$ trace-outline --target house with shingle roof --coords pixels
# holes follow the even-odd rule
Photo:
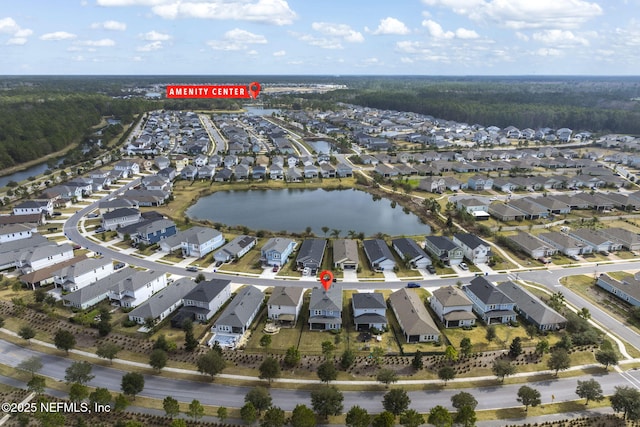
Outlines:
[[[235,335],[239,337],[243,336],[250,326],[261,307],[264,299],[264,293],[254,286],[249,285],[240,289],[212,326],[211,331],[215,333],[221,333],[225,335]]]
[[[374,329],[381,330],[387,328],[386,310],[387,306],[383,294],[378,292],[363,292],[352,294],[352,308],[355,327],[357,331]]]
[[[640,306],[640,281],[634,277],[626,278],[621,281],[617,280],[604,273],[597,278],[596,285],[597,285],[626,302],[636,307]]]
[[[136,223],[140,221],[141,215],[140,211],[138,209],[131,207],[125,207],[105,212],[102,215],[102,226],[105,230],[112,231],[122,227]]]
[[[89,258],[81,260],[73,264],[67,265],[53,273],[53,279],[55,287],[61,286],[64,291],[69,292],[75,291],[107,276],[113,273],[114,269],[113,262],[104,256],[103,258]]]
[[[185,319],[196,320],[205,323],[231,298],[231,289],[230,280],[214,279],[199,282],[196,286],[183,297],[183,306],[177,314],[172,320],[172,327],[181,327],[182,323]]]
[[[538,298],[520,286],[510,281],[498,283],[497,288],[515,302],[515,311],[523,317],[528,322],[534,324],[540,331],[558,330],[564,328],[567,322],[566,318],[547,305]]]
[[[598,231],[603,235],[613,240],[620,242],[625,249],[632,251],[640,250],[640,235],[632,231],[617,227],[613,227],[607,228]]]
[[[167,278],[165,273],[161,271],[148,270],[146,271],[137,271],[131,276],[115,284],[109,289],[108,298],[112,301],[117,301],[121,307],[132,308],[136,307],[144,302],[155,293],[167,286]]]
[[[464,251],[446,236],[436,236],[432,235],[425,237],[425,250],[445,263],[449,265],[458,265],[464,259]]]
[[[389,298],[390,305],[402,330],[404,336],[407,343],[430,342],[438,341],[440,337],[440,333],[434,321],[429,314],[424,304],[420,298],[412,289],[402,288],[391,294]]]
[[[238,236],[218,250],[213,256],[214,260],[220,262],[228,262],[232,260],[241,258],[244,255],[252,248],[256,245],[257,240],[254,236],[241,235]]]
[[[544,242],[538,238],[526,232],[519,232],[518,234],[506,236],[504,237],[518,249],[535,259],[542,260],[547,257],[553,256],[557,252],[556,248]]]
[[[271,266],[281,266],[285,264],[296,246],[296,242],[290,239],[278,237],[271,238],[265,243],[261,249],[261,261],[265,264]]]
[[[433,291],[432,295],[429,300],[430,306],[446,328],[455,327],[470,326],[475,325],[476,317],[473,311],[473,304],[461,289],[451,286],[446,286]]]
[[[177,280],[153,295],[144,303],[133,309],[128,315],[129,320],[144,325],[147,319],[154,319],[154,321],[159,322],[181,307],[183,303],[183,297],[195,288],[198,284],[190,278],[185,277]]]
[[[430,257],[427,254],[413,239],[407,238],[398,238],[392,240],[392,246],[401,259],[406,262],[409,267],[418,269],[422,268],[423,269],[432,264]]]
[[[296,266],[298,270],[305,270],[311,275],[315,275],[322,265],[322,262],[327,242],[325,239],[306,239],[302,243],[296,259]]]
[[[589,254],[593,251],[592,247],[579,240],[572,237],[570,235],[558,232],[539,233],[538,238],[544,242],[556,248],[565,255],[571,257],[576,257],[579,255]]]
[[[278,322],[282,326],[288,326],[293,327],[297,322],[303,302],[304,288],[289,286],[275,286],[267,303],[268,311],[268,318]]]
[[[366,256],[372,269],[376,271],[392,271],[396,265],[395,259],[385,241],[380,239],[363,240],[363,248]]]
[[[463,290],[467,296],[472,302],[474,312],[487,324],[503,323],[508,323],[516,320],[516,314],[514,310],[515,302],[502,292],[494,285],[482,276],[474,278],[469,284],[463,286]]]
[[[468,233],[454,233],[453,238],[453,243],[460,247],[463,251],[465,258],[474,264],[478,264],[487,263],[492,254],[491,251],[491,246],[486,242],[474,234]]]
[[[598,252],[610,252],[617,251],[622,249],[622,244],[618,241],[609,238],[597,231],[587,228],[579,228],[581,229],[571,230],[567,233],[572,237],[582,242],[583,243],[592,247],[593,251]]]
[[[309,319],[308,321],[310,330],[317,330],[321,331],[328,330],[337,330],[342,328],[342,319],[343,299],[341,286],[334,284],[327,290],[320,288],[312,288],[309,306]]]
[[[335,268],[343,270],[357,270],[359,263],[358,245],[357,241],[349,239],[335,239],[333,242],[333,263]]]

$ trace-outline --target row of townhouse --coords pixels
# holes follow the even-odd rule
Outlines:
[[[0,270],[4,270],[12,268],[16,268],[19,273],[23,275],[67,261],[74,257],[73,247],[66,243],[60,245],[33,231],[31,226],[27,228],[21,227],[17,228],[13,225],[8,225],[4,232],[4,241],[0,242]]]
[[[289,181],[305,179],[314,179],[319,177],[326,178],[343,178],[353,176],[353,170],[351,166],[341,163],[335,166],[325,163],[318,166],[313,164],[305,166],[301,168],[295,167],[286,168],[276,165],[269,166],[257,165],[251,167],[241,164],[234,167],[224,167],[216,169],[215,167],[209,165],[198,168],[194,166],[189,165],[183,168],[180,172],[181,179],[190,180],[200,179],[201,180],[212,180],[218,182],[224,182],[234,179],[237,181],[241,181],[249,179],[256,180],[262,180],[268,178],[272,180],[285,180]]]

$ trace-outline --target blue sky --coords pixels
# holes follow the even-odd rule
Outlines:
[[[23,0],[4,2],[0,15],[0,74],[230,74],[253,75],[271,74],[494,75],[640,75],[640,0],[252,0]]]

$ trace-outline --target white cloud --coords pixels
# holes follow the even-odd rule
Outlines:
[[[517,30],[529,28],[574,28],[603,13],[602,8],[596,3],[582,0],[453,0],[422,0],[428,6],[439,6],[451,9],[458,14],[467,16],[471,19],[481,21],[489,21],[505,27]]]
[[[463,28],[458,28],[455,32],[456,37],[460,39],[475,39],[479,38],[479,35],[474,30],[470,30]]]
[[[9,39],[6,44],[9,45],[23,45],[27,43],[28,39],[24,37],[13,37]]]
[[[550,48],[541,48],[537,50],[536,49],[535,54],[539,56],[544,56],[546,57],[551,56],[555,57],[560,56],[562,55],[562,51],[558,49]]]
[[[12,35],[6,43],[8,45],[23,45],[27,43],[28,37],[32,35],[33,31],[25,28],[21,28],[13,18],[9,17],[0,19],[0,33]]]
[[[515,32],[516,36],[518,39],[527,42],[525,41],[529,41],[529,36],[521,32]]]
[[[257,0],[253,2],[242,0],[211,0],[203,2],[185,1],[158,2],[152,6],[152,12],[166,19],[189,18],[194,18],[224,20],[234,20],[258,22],[280,25],[290,25],[297,17],[296,13],[291,9],[286,0]],[[101,0],[105,1],[124,2],[131,3],[135,1],[117,0]]]
[[[339,39],[335,38],[321,38],[315,37],[311,35],[298,33],[294,32],[289,32],[290,35],[301,41],[313,46],[319,47],[325,49],[344,49]]]
[[[6,18],[0,19],[0,32],[3,33],[12,34],[20,30],[20,27],[13,18],[8,17]]]
[[[126,23],[120,22],[113,20],[110,20],[102,22],[96,22],[91,24],[91,29],[101,29],[113,31],[125,31],[127,26],[126,27]]]
[[[55,41],[73,39],[77,37],[76,35],[68,32],[62,31],[56,31],[58,32],[47,33],[40,36],[41,41],[42,40],[49,41]]]
[[[115,41],[111,39],[105,38],[106,39],[94,40],[89,40],[78,42],[79,45],[93,47],[110,47],[115,45]]]
[[[405,24],[401,21],[392,17],[388,17],[381,20],[380,23],[375,31],[373,31],[373,34],[378,35],[405,35],[410,33],[410,31]]]
[[[168,3],[166,0],[97,0],[96,3],[100,6],[112,7],[113,6],[153,6]]]
[[[577,36],[572,32],[567,30],[552,29],[534,33],[532,36],[533,40],[539,42],[557,47],[568,47],[578,45],[588,46],[590,41],[585,38]]]
[[[286,55],[286,51],[284,50],[280,50],[275,52],[274,51],[273,56],[279,57],[284,56]]]
[[[142,52],[148,52],[158,50],[163,48],[162,42],[160,41],[156,41],[149,43],[139,47],[135,50]]]
[[[317,31],[324,35],[333,37],[337,37],[342,39],[347,42],[356,43],[363,42],[364,38],[362,34],[352,29],[349,25],[343,24],[338,24],[323,22],[312,22],[312,28]]]
[[[147,41],[165,41],[171,39],[171,35],[161,33],[154,30],[153,30],[146,33],[142,34],[139,35],[140,38]]]
[[[422,26],[426,27],[431,37],[439,39],[450,39],[456,36],[452,31],[444,31],[441,25],[436,22],[432,20],[423,20]]]
[[[242,50],[246,49],[249,45],[256,44],[266,44],[267,40],[264,36],[252,33],[248,31],[237,28],[225,33],[222,40],[212,40],[206,43],[215,50],[234,51]]]

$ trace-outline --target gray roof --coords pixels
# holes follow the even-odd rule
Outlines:
[[[544,247],[549,249],[551,248],[549,245],[538,238],[528,233],[524,232],[519,232],[518,234],[505,237],[512,241],[526,250],[531,251],[539,249]]]
[[[21,239],[0,243],[0,254],[2,254],[17,251],[21,251],[25,249],[34,247],[38,246],[51,245],[55,243],[50,241],[47,238],[38,233],[32,233],[31,237],[25,239]]]
[[[95,269],[101,268],[112,263],[111,259],[104,257],[102,258],[89,258],[82,260],[70,265],[64,267],[58,270],[53,273],[54,276],[65,277],[77,277],[82,275]]]
[[[316,264],[319,266],[322,262],[323,257],[327,242],[325,239],[307,239],[303,241],[297,256],[296,263],[305,263],[303,264],[312,263]]]
[[[535,296],[511,281],[507,281],[497,285],[497,288],[514,301],[518,309],[527,315],[539,325],[566,323],[566,318],[548,306]]]
[[[429,256],[426,253],[413,239],[407,238],[398,238],[392,240],[392,244],[401,252],[401,256],[407,257],[411,260],[422,257],[426,259],[430,260]]]
[[[185,295],[194,289],[198,285],[190,278],[181,278],[150,297],[146,302],[132,310],[129,314],[130,317],[136,317],[144,319],[149,318],[155,319],[177,302],[182,300]]]
[[[461,289],[455,287],[451,286],[445,286],[433,291],[432,296],[438,300],[443,307],[466,306],[471,306],[472,304],[471,300],[467,297]]]
[[[468,233],[455,233],[453,237],[461,242],[470,249],[474,249],[480,246],[484,246],[489,247],[489,244],[474,234]]]
[[[325,291],[324,288],[313,288],[311,294],[309,306],[309,310],[319,310],[342,311],[343,307],[342,287],[336,284],[332,284],[328,291]]]
[[[113,211],[103,213],[103,220],[107,220],[117,218],[132,216],[140,216],[140,212],[138,209],[127,207],[129,208],[122,208],[113,210]]]
[[[388,259],[395,262],[393,255],[390,250],[385,241],[381,239],[372,239],[370,240],[364,240],[363,245],[365,253],[370,262],[375,262],[384,259]]]
[[[351,261],[357,263],[359,262],[358,248],[356,240],[346,239],[337,239],[333,241],[333,257],[334,263],[347,261]]]
[[[476,297],[486,305],[510,304],[514,302],[511,299],[490,282],[482,276],[474,278],[469,284],[464,286],[465,290],[472,292]]]
[[[213,239],[221,235],[220,232],[212,228],[199,226],[195,226],[185,230],[181,231],[174,235],[167,238],[167,244],[172,247],[185,242],[191,244],[195,244],[200,245]]]
[[[99,209],[110,209],[127,208],[133,206],[133,204],[130,200],[124,199],[113,199],[107,201],[99,202],[99,206],[98,204]]]
[[[164,219],[160,219],[156,220],[151,220],[151,222],[146,224],[140,225],[135,231],[143,236],[153,233],[157,231],[175,226],[175,224],[172,220]]]
[[[549,232],[539,234],[539,238],[544,241],[547,241],[551,244],[556,247],[568,249],[575,248],[581,248],[586,246],[586,244],[570,236],[560,232]]]
[[[15,233],[28,232],[37,228],[33,225],[17,223],[13,224],[0,225],[0,235],[3,235]]]
[[[423,302],[412,289],[403,288],[390,295],[389,300],[406,335],[439,335],[439,331],[434,321],[429,314]]]
[[[628,243],[632,245],[640,243],[640,235],[632,231],[617,227],[613,227],[600,230],[601,233],[610,238],[620,241],[624,243]]]
[[[130,268],[124,268],[124,269],[117,271],[110,275],[80,289],[63,296],[62,299],[76,305],[81,305],[101,295],[105,295],[115,286],[120,282],[136,274],[137,270]]]
[[[630,277],[624,278],[621,282],[609,276],[605,272],[599,276],[598,280],[606,283],[613,287],[618,289],[624,293],[636,299],[636,300],[640,300],[640,281],[634,277]],[[619,297],[621,295],[616,295]]]
[[[235,238],[220,249],[216,254],[222,252],[227,253],[230,257],[234,257],[245,248],[255,242],[257,238],[250,236],[244,235],[240,235]]]
[[[383,294],[378,292],[364,292],[362,293],[354,293],[352,296],[352,304],[355,309],[386,309],[386,303]]]
[[[73,253],[73,248],[70,244],[66,243],[59,245],[51,242],[51,244],[32,248],[27,248],[21,253],[20,258],[24,262],[30,263],[37,260],[41,260],[47,258],[67,252]],[[20,240],[26,240],[25,238]]]
[[[111,290],[116,293],[119,293],[127,291],[134,292],[139,289],[145,286],[151,282],[159,277],[164,275],[165,273],[161,271],[148,270],[146,271],[136,271],[133,276],[129,277],[124,280],[117,283],[111,287]]]
[[[437,236],[431,235],[433,236],[427,236],[424,238],[432,244],[432,245],[441,250],[449,251],[454,249],[458,246],[445,236]]]
[[[275,286],[268,302],[271,305],[278,305],[283,306],[296,307],[299,303],[304,293],[304,289],[299,287],[287,286]]]
[[[262,248],[262,252],[275,251],[281,253],[285,251],[288,246],[293,240],[285,238],[277,237],[275,238],[270,238],[265,244]]]
[[[519,210],[512,207],[501,202],[491,203],[489,207],[489,212],[497,216],[504,217],[513,217],[522,216],[525,214]]]
[[[193,289],[182,298],[186,300],[202,302],[207,304],[211,301],[230,284],[230,280],[214,279],[206,281],[202,281]]]
[[[601,234],[594,230],[586,228],[580,228],[569,232],[570,235],[585,242],[596,245],[600,245],[611,241],[611,239]]]
[[[246,326],[253,313],[259,308],[263,301],[265,294],[253,286],[249,285],[239,290],[236,295],[216,321],[216,325],[222,325],[242,328]]]

